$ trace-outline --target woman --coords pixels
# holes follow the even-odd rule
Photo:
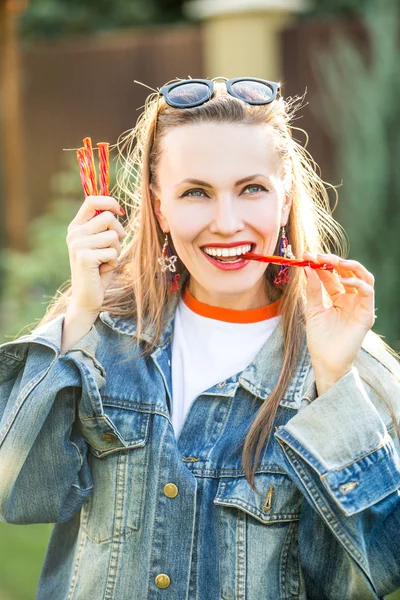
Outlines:
[[[280,84],[249,78],[177,81],[150,96],[135,128],[121,141],[128,150],[118,188],[131,202],[126,236],[116,216],[122,214],[115,197],[88,197],[69,226],[67,238],[72,276],[70,289],[54,302],[34,332],[1,346],[0,515],[8,523],[55,522],[39,582],[37,599],[168,599],[180,600],[377,599],[400,588],[400,463],[399,459],[400,369],[394,354],[371,329],[374,323],[374,277],[357,260],[342,260],[343,233],[330,214],[327,193],[304,149],[291,137],[292,103],[278,95]],[[278,266],[239,258],[250,249],[262,254],[283,253],[334,265],[334,271],[291,267],[287,273]],[[338,254],[328,252],[333,240]]]

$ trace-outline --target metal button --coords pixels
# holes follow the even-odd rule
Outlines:
[[[116,435],[112,433],[104,433],[102,436],[103,440],[106,441],[116,441],[114,440],[118,439]]]
[[[170,579],[168,575],[164,574],[160,574],[156,576],[155,581],[156,585],[160,588],[167,588],[170,584]]]
[[[220,389],[224,387],[225,387],[226,381],[224,381],[216,385],[217,388]]]
[[[339,490],[343,495],[347,494],[355,488],[358,484],[358,482],[354,481],[350,482],[347,482],[349,483],[339,485]]]
[[[164,487],[164,493],[168,498],[172,498],[176,497],[178,493],[178,489],[176,485],[173,483],[167,483]]]

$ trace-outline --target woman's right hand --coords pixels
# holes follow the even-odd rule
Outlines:
[[[118,258],[121,252],[120,243],[126,234],[120,222],[116,219],[115,215],[121,215],[121,209],[118,203],[113,197],[105,196],[88,196],[84,201],[77,214],[68,227],[66,239],[68,247],[71,270],[71,290],[70,305],[77,309],[97,316],[100,311],[103,301],[105,292],[112,278],[113,272],[118,265]],[[95,216],[95,210],[105,211]]]

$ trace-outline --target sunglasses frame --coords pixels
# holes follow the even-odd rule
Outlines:
[[[220,79],[224,79],[228,93],[234,97],[253,105],[262,105],[270,103],[276,99],[278,92],[280,92],[280,83],[263,79],[250,77],[239,77],[230,79],[218,77],[211,80],[205,79],[189,79],[178,81],[168,85],[165,85],[159,89],[159,93],[163,95],[164,99],[168,105],[177,108],[188,108],[198,106],[206,102],[212,98],[215,90],[215,80]],[[209,91],[208,96],[203,100],[184,105],[173,102],[168,97],[169,92],[175,88],[190,83],[199,83],[207,85]],[[272,89],[273,97],[266,101],[254,101],[246,100],[236,93],[232,88],[234,84],[241,81],[253,81],[265,84]]]

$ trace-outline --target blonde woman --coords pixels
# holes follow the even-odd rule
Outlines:
[[[365,600],[381,598],[400,587],[400,462],[399,457],[400,369],[394,353],[371,329],[374,323],[374,277],[360,262],[345,259],[345,236],[332,216],[324,183],[315,171],[311,157],[292,136],[295,102],[282,98],[278,82],[242,77],[173,81],[149,97],[134,129],[122,137],[120,147],[125,162],[112,197],[87,197],[68,228],[67,241],[71,265],[71,286],[54,300],[38,327],[30,334],[0,346],[0,517],[9,524],[55,523],[38,585],[37,600],[287,600]],[[240,258],[249,249],[261,254],[290,253],[295,256],[333,265],[334,271],[293,267],[283,274],[279,266]],[[127,221],[122,227],[118,199],[126,202]]]

